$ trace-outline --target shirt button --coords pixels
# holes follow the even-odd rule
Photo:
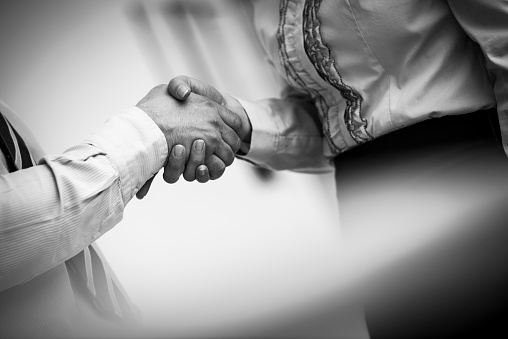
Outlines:
[[[93,239],[98,239],[100,236],[101,235],[100,232],[96,232],[93,236]]]

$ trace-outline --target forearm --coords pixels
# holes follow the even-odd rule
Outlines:
[[[69,160],[74,164],[63,171],[60,167],[69,167],[65,157],[45,164],[0,177],[1,196],[0,201],[0,290],[22,283],[58,265],[79,252],[122,219],[123,205],[118,173],[108,164],[104,156],[96,156],[82,161],[76,166],[76,159]],[[88,179],[97,180],[101,185],[88,184]],[[80,181],[75,179],[81,177]]]
[[[9,174],[0,177],[0,290],[22,283],[52,268],[73,256],[110,229],[122,219],[124,207],[144,182],[162,167],[167,156],[167,146],[163,135],[142,111],[136,111],[110,120],[101,130],[87,138],[85,142],[70,149],[61,155],[44,157],[39,166],[34,167]]]
[[[321,125],[317,116],[316,108],[310,100],[302,98],[291,97],[282,99],[270,99],[254,102],[240,100],[249,117],[252,129],[249,151],[246,156],[241,157],[259,166],[274,170],[287,170],[316,173],[334,170],[330,160],[323,155]]]

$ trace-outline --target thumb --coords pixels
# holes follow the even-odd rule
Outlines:
[[[226,105],[226,101],[220,92],[210,85],[199,80],[190,77],[184,76],[179,76],[174,78],[169,82],[168,87],[168,91],[170,95],[179,100],[185,100],[189,96],[191,92],[208,98],[217,103],[224,106]]]

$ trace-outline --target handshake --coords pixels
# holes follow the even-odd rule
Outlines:
[[[242,146],[242,142],[250,142],[252,128],[247,114],[240,103],[232,96],[221,93],[211,86],[195,79],[184,76],[180,76],[171,80],[169,85],[160,85],[152,89],[136,106],[142,110],[154,121],[164,134],[167,142],[169,154],[164,169],[163,179],[169,183],[175,183],[182,174],[187,181],[197,181],[202,183],[220,178],[224,172],[226,167],[233,163],[235,155]],[[151,177],[136,194],[137,199],[141,199],[147,194],[154,177]],[[248,150],[241,148],[244,153]]]

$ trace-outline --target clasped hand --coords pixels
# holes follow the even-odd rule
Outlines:
[[[228,95],[222,94],[211,86],[192,78],[181,76],[175,78],[167,85],[160,85],[152,89],[136,106],[141,109],[154,121],[164,134],[167,142],[169,153],[164,169],[163,179],[169,183],[175,183],[183,173],[184,180],[203,182],[220,178],[227,167],[231,165],[242,143],[250,138],[250,122],[243,108],[236,99]],[[147,193],[154,177],[151,177],[136,194],[138,199],[142,199]]]

